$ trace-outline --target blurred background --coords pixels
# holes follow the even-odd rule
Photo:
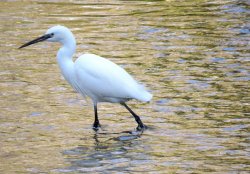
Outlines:
[[[234,173],[249,173],[250,169],[249,127],[250,123],[249,117],[250,43],[249,0],[175,0],[155,1],[145,0],[137,1],[129,0],[125,1],[111,0],[103,1],[57,0],[1,0],[0,5],[0,46],[1,59],[0,70],[0,173],[119,173]],[[142,135],[132,135],[125,132],[134,130],[137,125],[131,115],[121,105],[104,103],[99,105],[99,116],[103,129],[97,134],[91,128],[94,118],[92,105],[89,99],[85,100],[74,92],[61,75],[56,60],[56,55],[59,45],[45,42],[31,46],[21,50],[17,49],[20,45],[45,33],[48,28],[58,24],[67,26],[75,35],[77,42],[77,51],[75,58],[84,53],[93,53],[107,58],[123,67],[155,95],[150,103],[143,103],[132,101],[128,103],[149,127]]]

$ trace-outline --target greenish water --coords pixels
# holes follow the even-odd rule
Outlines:
[[[0,2],[1,67],[0,78],[1,99],[0,126],[0,173],[138,173],[233,173],[250,173],[250,146],[249,91],[250,41],[249,2],[242,0],[192,0],[140,1],[118,1],[114,0],[104,1],[46,1],[38,0],[10,1],[6,0]],[[146,85],[155,96],[150,104],[130,101],[129,104],[150,128],[141,135],[135,135],[125,132],[134,130],[136,126],[134,120],[126,110],[117,104],[100,104],[99,115],[103,128],[97,135],[91,128],[94,119],[91,101],[86,101],[75,93],[60,74],[55,57],[59,44],[41,43],[23,50],[16,49],[23,43],[43,34],[49,27],[59,24],[64,25],[72,29],[78,44],[76,57],[85,52],[97,54],[107,58],[122,66],[138,80]]]

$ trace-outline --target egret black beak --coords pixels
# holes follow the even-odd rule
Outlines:
[[[44,41],[52,37],[54,35],[52,34],[46,34],[29,42],[24,44],[25,45],[20,46],[19,49],[23,48],[36,43]]]

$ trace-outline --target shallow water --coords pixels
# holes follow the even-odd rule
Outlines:
[[[39,0],[25,1],[1,1],[0,40],[1,61],[0,68],[1,85],[0,142],[0,173],[143,173],[250,173],[249,124],[249,81],[250,41],[249,2],[232,0],[206,0],[130,1],[58,1],[45,1]],[[91,128],[93,120],[93,109],[90,101],[77,96],[60,74],[55,57],[59,44],[42,43],[20,50],[16,49],[25,42],[43,34],[50,27],[58,24],[71,28],[77,39],[78,44],[76,57],[85,52],[94,53],[110,59],[123,67],[138,80],[146,85],[155,96],[150,104],[133,101],[128,103],[149,128],[141,134],[135,131],[136,124],[127,111],[117,104],[100,104],[99,115],[102,126],[102,130],[96,134]]]

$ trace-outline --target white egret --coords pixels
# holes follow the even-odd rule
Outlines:
[[[94,108],[95,115],[95,119],[93,125],[93,129],[97,131],[100,126],[97,110],[97,102],[104,102],[119,103],[125,107],[134,117],[138,125],[137,129],[144,129],[145,127],[141,120],[139,116],[130,109],[125,102],[126,102],[132,99],[136,99],[145,102],[151,101],[152,95],[145,90],[143,86],[139,84],[122,68],[116,64],[108,60],[97,55],[91,54],[83,54],[74,62],[72,58],[76,48],[76,43],[75,38],[71,31],[66,27],[60,25],[49,28],[44,35],[25,44],[18,48],[22,48],[42,41],[57,42],[61,43],[62,46],[59,50],[57,54],[57,61],[59,65],[61,72],[64,77],[73,88],[82,95],[90,97],[92,99]]]

